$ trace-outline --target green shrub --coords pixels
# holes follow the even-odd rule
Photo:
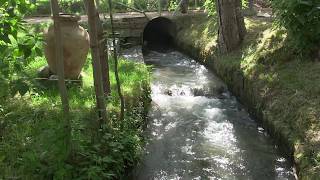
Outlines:
[[[215,0],[206,0],[204,4],[205,11],[207,12],[209,16],[215,16],[216,14],[216,7]]]
[[[61,12],[65,13],[78,14],[85,14],[85,8],[84,4],[82,0],[61,0],[60,2],[59,0],[59,5]],[[50,15],[51,13],[51,8],[50,1],[40,1],[36,3],[36,6],[34,10],[29,12],[28,15],[32,15],[36,16],[41,15]]]
[[[73,157],[68,159],[64,143],[65,133],[63,115],[60,109],[60,98],[57,86],[53,84],[46,86],[45,84],[37,85],[23,97],[18,96],[14,98],[0,99],[0,179],[16,178],[25,179],[121,179],[127,170],[136,164],[141,155],[144,141],[142,134],[145,123],[145,117],[150,99],[150,84],[149,68],[144,64],[136,63],[120,58],[119,63],[119,71],[123,94],[126,100],[126,113],[123,121],[118,120],[120,109],[114,74],[114,61],[110,57],[110,76],[112,92],[108,99],[108,114],[110,126],[99,130],[100,137],[98,141],[92,141],[97,135],[97,131],[92,122],[98,119],[95,109],[95,104],[93,74],[90,55],[83,69],[83,83],[81,87],[73,85],[68,86],[69,101],[71,109],[69,118],[70,118],[72,130]],[[37,78],[37,69],[47,64],[44,57],[37,57],[24,68],[25,73],[32,78]]]
[[[60,5],[61,11],[65,13],[80,14],[85,14],[85,8],[84,3],[83,1],[75,0],[69,1],[71,0],[62,0],[64,1],[60,1]]]
[[[278,27],[282,27],[286,28],[291,45],[302,54],[310,53],[312,51],[320,45],[320,4],[319,0],[273,0],[272,3],[276,16],[276,20]]]
[[[30,88],[30,80],[24,73],[23,68],[33,59],[37,56],[42,54],[42,51],[40,50],[41,44],[41,39],[38,34],[33,35],[23,24],[23,15],[29,11],[32,7],[27,1],[23,0],[13,0],[9,1],[0,1],[0,82],[1,86],[0,93],[0,99],[10,94],[14,95],[18,92],[23,96]]]
[[[206,12],[207,12],[209,16],[215,16],[217,12],[216,7],[216,0],[205,0],[203,5]],[[248,0],[241,0],[242,4],[243,9],[244,8],[248,8]]]

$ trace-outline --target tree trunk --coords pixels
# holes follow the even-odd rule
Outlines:
[[[242,7],[241,0],[216,0],[216,5],[218,16],[219,27],[218,38],[218,42],[219,50],[223,53],[231,52],[232,51],[238,48],[241,43],[243,40],[246,33],[245,23],[244,22],[244,18],[242,14]]]
[[[248,0],[248,5],[250,10],[254,10],[254,0]]]
[[[181,13],[187,13],[188,11],[189,0],[182,0],[180,8]]]

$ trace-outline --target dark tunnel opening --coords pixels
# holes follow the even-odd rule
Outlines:
[[[147,52],[149,50],[164,52],[174,48],[174,44],[176,33],[176,27],[174,23],[169,19],[162,17],[157,17],[159,18],[152,19],[147,25],[144,30],[143,35],[143,52]]]

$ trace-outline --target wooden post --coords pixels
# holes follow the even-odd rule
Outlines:
[[[58,81],[59,88],[61,96],[61,98],[63,109],[65,113],[69,113],[69,104],[68,100],[67,91],[64,78],[64,64],[62,43],[61,30],[59,18],[59,10],[58,1],[56,0],[51,0],[51,5],[54,23],[55,44],[55,57],[56,63],[58,67],[57,69]]]
[[[99,44],[97,34],[96,14],[96,10],[94,2],[94,0],[85,0],[87,5],[87,9],[88,19],[89,28],[90,42],[92,59],[93,71],[95,90],[96,95],[97,107],[99,113],[99,117],[100,119],[98,123],[100,127],[105,123],[107,122],[107,115],[105,103],[105,97],[103,91],[102,79],[102,75],[100,59]]]
[[[64,67],[64,63],[62,38],[60,22],[59,15],[59,8],[58,1],[56,0],[51,0],[51,7],[53,18],[54,24],[55,46],[55,59],[57,66],[58,84],[62,103],[64,114],[64,121],[65,125],[64,126],[66,135],[65,140],[66,156],[66,158],[72,158],[72,154],[73,150],[72,151],[71,132],[71,124],[69,114],[69,104],[66,85],[65,86]]]
[[[106,97],[110,94],[111,94],[111,89],[109,71],[109,61],[108,54],[107,39],[103,30],[103,26],[99,16],[99,15],[98,11],[96,14],[97,32],[98,39],[99,43],[99,51],[101,67],[102,77],[103,90]]]
[[[249,0],[248,4],[249,8],[249,10],[254,11],[254,0]]]
[[[161,4],[161,0],[158,0],[158,6],[159,16],[161,16],[162,10]]]
[[[118,58],[117,54],[116,43],[114,27],[113,17],[112,10],[112,0],[108,0],[109,5],[110,17],[111,25],[111,29],[113,37],[113,45],[114,61],[115,75],[117,87],[118,93],[120,100],[121,112],[120,113],[120,120],[124,120],[124,113],[125,103],[123,95],[122,96],[121,85],[118,70]]]
[[[110,93],[111,95],[111,89],[109,71],[109,65],[108,52],[107,41],[104,36],[105,36],[105,34],[103,30],[103,26],[101,21],[97,7],[95,11],[96,13],[95,21],[96,21],[97,32],[97,36],[99,44],[99,51],[101,68],[102,76],[102,81],[104,93],[106,96],[107,97]],[[87,0],[85,0],[84,3],[86,11],[87,11],[88,4]]]

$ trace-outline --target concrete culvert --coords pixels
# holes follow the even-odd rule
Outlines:
[[[176,26],[170,19],[163,17],[159,17],[151,20],[146,26],[143,33],[143,51],[146,52],[147,50],[162,51],[166,51],[174,47],[174,42],[176,34]]]

